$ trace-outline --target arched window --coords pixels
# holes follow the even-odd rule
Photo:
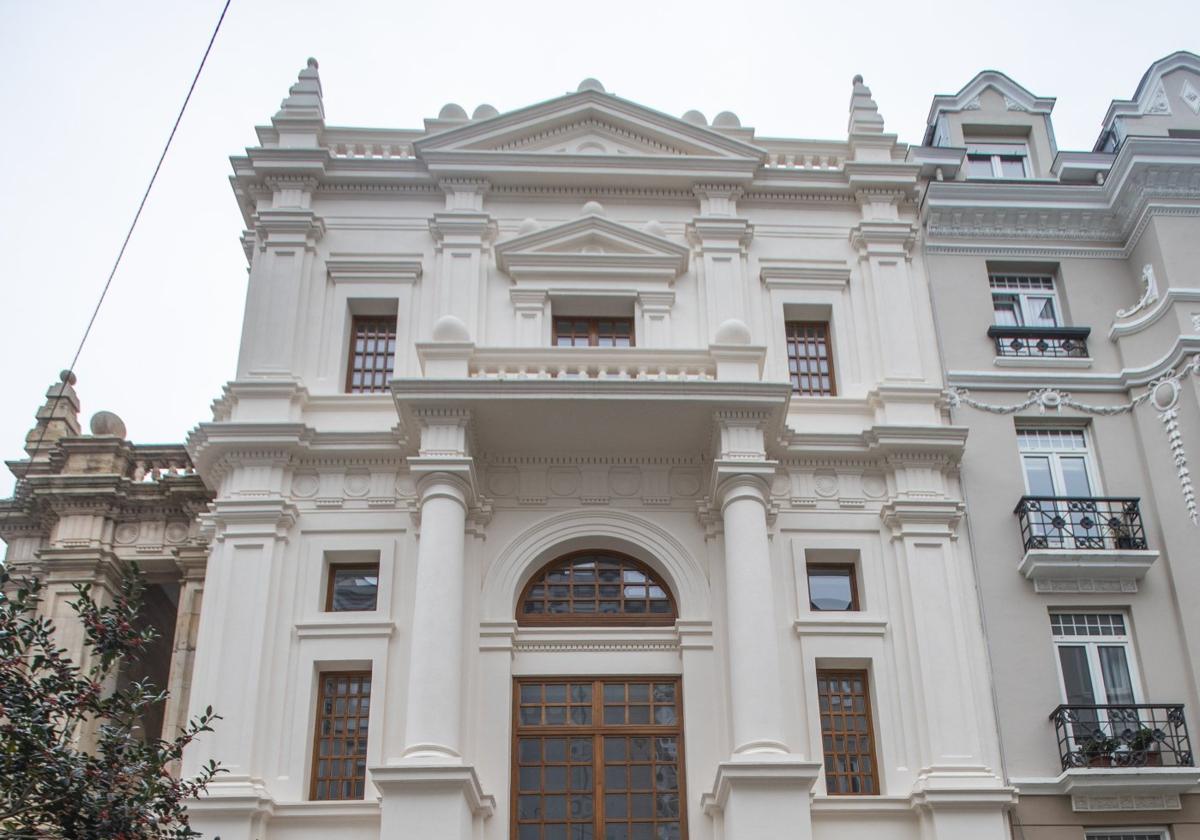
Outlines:
[[[523,591],[518,608],[518,623],[526,625],[671,625],[676,617],[676,608],[669,590],[659,577],[644,564],[628,556],[608,551],[585,550],[557,558],[535,575]]]

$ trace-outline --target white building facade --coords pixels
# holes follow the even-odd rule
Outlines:
[[[1090,197],[1123,151],[1078,155],[1050,174],[1049,105],[1000,76],[935,104],[925,145],[911,148],[889,133],[862,78],[852,81],[847,137],[832,142],[759,137],[733,114],[668,116],[583,81],[576,92],[506,113],[448,105],[419,130],[327,127],[317,64],[311,60],[254,147],[232,160],[250,275],[238,371],[180,453],[134,448],[111,417],[81,436],[76,395],[40,410],[14,499],[0,502],[0,527],[12,562],[107,590],[123,563],[153,558],[152,580],[178,609],[170,652],[157,668],[177,699],[164,713],[163,732],[210,704],[224,719],[185,755],[184,774],[215,758],[227,769],[190,808],[195,829],[230,840],[411,837],[451,840],[751,840],[853,837],[910,840],[1081,838],[1092,828],[1164,826],[1173,840],[1197,840],[1196,820],[1074,818],[1072,775],[1056,767],[1053,682],[1021,696],[1023,654],[1082,614],[1110,616],[1176,605],[1152,638],[1173,649],[1172,696],[1192,705],[1197,689],[1189,627],[1160,548],[1130,541],[1084,561],[1132,571],[1071,576],[1159,581],[1137,592],[1042,595],[1030,562],[1058,581],[1081,561],[1074,547],[1027,558],[1012,517],[976,500],[1013,489],[987,483],[1027,446],[1070,444],[1081,423],[1030,422],[1000,433],[964,400],[1013,399],[1079,366],[1010,368],[976,352],[969,313],[1036,320],[1041,310],[1036,265],[992,269],[994,243],[964,245],[947,226],[960,195],[1028,189],[1091,177]],[[1188,769],[1115,768],[1083,767],[1089,779],[1151,775],[1192,815]],[[1192,524],[1140,508],[1185,545]],[[113,474],[110,502],[90,504],[96,476]],[[983,267],[985,301],[955,278]],[[1125,306],[1130,281],[1122,264],[1109,285]],[[994,107],[1001,103],[979,131],[956,117]],[[1071,452],[1054,453],[1058,481],[1072,477]],[[1129,399],[1161,371],[1121,381]],[[1194,424],[1182,423],[1181,441],[1200,453]],[[996,395],[951,391],[987,380]]]

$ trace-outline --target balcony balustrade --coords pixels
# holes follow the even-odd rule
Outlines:
[[[1031,327],[994,325],[988,329],[987,335],[995,341],[996,356],[1008,358],[1058,359],[1088,359],[1089,355],[1086,341],[1091,332],[1089,327]]]
[[[1084,705],[1059,705],[1050,715],[1050,721],[1054,724],[1061,763],[1063,771],[1084,768],[1194,767],[1194,760],[1182,704],[1148,704]]]
[[[524,348],[510,349],[489,348],[476,350],[469,363],[469,377],[474,378],[513,379],[602,379],[713,380],[717,378],[716,363],[709,351],[699,351],[632,348]]]
[[[1138,498],[1037,497],[1024,495],[1020,500],[1014,512],[1019,518],[1023,544],[1026,550],[1046,549],[1136,551],[1148,549]]]

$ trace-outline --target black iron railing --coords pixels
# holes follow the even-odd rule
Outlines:
[[[1138,498],[1108,498],[1023,496],[1014,512],[1019,518],[1024,549],[1120,550],[1147,550],[1147,544]]]
[[[1090,333],[1090,327],[1027,327],[994,325],[989,328],[987,334],[995,340],[996,355],[1004,357],[1053,358],[1087,358],[1089,354],[1086,341]]]
[[[1062,768],[1108,768],[1160,766],[1195,766],[1182,704],[1129,704],[1125,705],[1060,705],[1049,716],[1055,727]]]

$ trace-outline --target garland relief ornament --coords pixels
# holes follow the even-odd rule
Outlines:
[[[1181,381],[1188,376],[1200,375],[1200,353],[1191,357],[1178,371],[1169,370],[1161,377],[1151,382],[1146,390],[1127,403],[1111,406],[1099,406],[1077,401],[1070,393],[1052,388],[1043,388],[1030,391],[1026,399],[1016,404],[1002,405],[987,403],[973,398],[967,389],[952,387],[946,389],[945,394],[949,407],[954,408],[965,405],[976,409],[1004,415],[1013,414],[1037,406],[1042,415],[1048,411],[1057,412],[1064,408],[1072,408],[1087,414],[1102,416],[1118,415],[1132,412],[1137,406],[1147,402],[1155,409],[1167,435],[1167,440],[1177,471],[1183,500],[1193,524],[1200,525],[1200,515],[1178,421],[1178,404],[1182,390]],[[1149,282],[1153,284],[1153,273],[1151,269]]]

